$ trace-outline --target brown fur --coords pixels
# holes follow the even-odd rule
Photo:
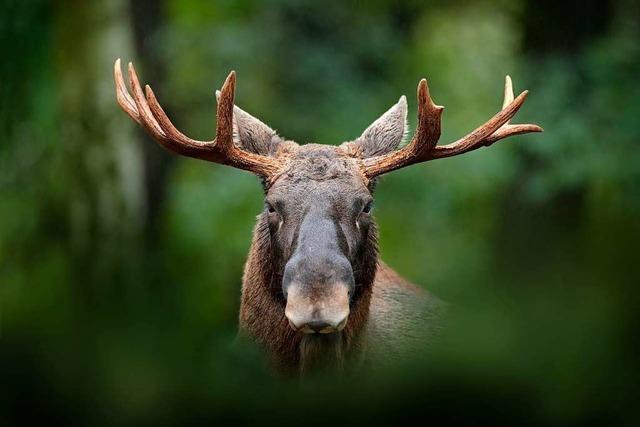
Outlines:
[[[340,368],[349,360],[357,359],[369,363],[400,361],[407,346],[422,348],[429,344],[428,339],[437,328],[436,316],[441,312],[442,304],[435,298],[404,279],[377,258],[377,233],[373,233],[368,246],[369,252],[362,257],[370,262],[368,273],[364,274],[360,294],[353,304],[347,325],[341,333],[324,336],[306,336],[291,329],[284,313],[286,301],[280,294],[281,278],[274,264],[267,225],[259,216],[244,273],[239,321],[241,334],[249,335],[264,348],[272,364],[278,372],[290,374],[303,373],[319,364]]]
[[[241,334],[251,338],[263,347],[276,370],[283,373],[298,374],[322,368],[341,369],[347,362],[376,363],[401,359],[408,346],[419,349],[427,345],[435,316],[440,310],[438,301],[402,278],[378,259],[377,229],[374,221],[366,213],[363,223],[354,228],[349,216],[352,202],[371,196],[376,183],[363,176],[361,155],[376,155],[395,149],[405,133],[406,101],[402,97],[399,102],[365,131],[361,137],[340,147],[312,144],[301,146],[281,139],[274,154],[285,166],[273,180],[265,183],[266,198],[270,206],[284,200],[285,225],[281,231],[277,222],[272,223],[267,208],[259,215],[244,273],[239,321]],[[283,271],[297,245],[299,227],[309,209],[323,209],[324,218],[334,216],[336,227],[340,228],[350,242],[343,251],[350,261],[355,285],[349,306],[350,313],[345,328],[337,333],[307,335],[293,330],[285,314],[287,299],[283,292]],[[272,143],[275,134],[267,128],[244,133],[254,135],[270,135],[268,143]],[[242,147],[254,146],[267,147],[267,143],[257,144],[251,141],[238,140]],[[257,119],[252,122],[243,117],[244,122],[256,127],[265,127]]]
[[[292,330],[285,315],[286,300],[280,295],[281,276],[273,262],[269,233],[264,221],[259,220],[254,231],[254,235],[244,273],[239,321],[241,333],[246,333],[264,347],[276,369],[282,372],[304,371],[303,362],[305,358],[315,358],[311,342],[302,343],[304,338],[321,338],[319,337],[307,337]],[[367,321],[372,291],[374,268],[367,266],[369,270],[363,277],[366,283],[362,284],[356,304],[352,306],[347,325],[340,334],[340,346],[334,350],[341,357],[347,354],[351,348],[358,347],[358,340]]]

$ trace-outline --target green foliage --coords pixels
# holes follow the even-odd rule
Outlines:
[[[536,2],[331,2],[166,0],[161,4],[158,24],[152,32],[131,14],[136,2],[102,0],[93,2],[5,1],[0,26],[3,54],[0,76],[0,421],[44,415],[92,424],[193,424],[209,418],[259,423],[266,416],[296,422],[309,413],[369,422],[420,412],[423,417],[455,417],[479,421],[582,422],[634,424],[633,393],[640,381],[634,342],[637,323],[637,258],[640,235],[640,125],[640,53],[637,8],[625,1],[611,1],[608,25],[566,49],[538,50],[526,41],[543,39],[545,28],[531,27],[525,16],[536,13]],[[383,259],[400,273],[451,303],[448,331],[429,357],[367,378],[315,379],[303,384],[271,378],[258,350],[245,343],[234,345],[242,270],[262,196],[258,180],[241,172],[188,159],[169,159],[120,112],[112,96],[111,65],[117,55],[137,63],[141,76],[156,75],[150,83],[181,129],[199,139],[214,136],[215,91],[231,68],[238,71],[237,103],[295,141],[335,144],[354,138],[404,92],[409,98],[411,127],[415,126],[415,84],[426,75],[436,102],[445,106],[443,143],[457,138],[491,116],[500,107],[503,75],[513,75],[516,92],[528,88],[531,93],[516,121],[542,124],[546,133],[518,137],[470,154],[399,171],[381,180],[375,199]],[[562,20],[566,32],[591,9],[574,8],[576,15]]]

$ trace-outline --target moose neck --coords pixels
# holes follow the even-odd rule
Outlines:
[[[350,314],[346,327],[340,332],[324,335],[318,334],[306,335],[291,328],[285,314],[286,301],[282,292],[282,284],[283,264],[273,252],[267,223],[261,215],[255,228],[249,255],[245,267],[239,320],[241,333],[249,336],[265,349],[276,369],[284,374],[296,374],[327,367],[333,369],[342,367],[346,360],[356,356],[363,350],[365,345],[362,332],[368,319],[372,288],[377,264],[377,229],[372,227],[366,242],[353,265],[356,287],[350,306]]]

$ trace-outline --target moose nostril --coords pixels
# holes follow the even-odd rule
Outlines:
[[[323,321],[312,321],[308,323],[307,322],[306,326],[313,331],[317,333],[326,333],[330,332],[335,331],[335,329],[330,323]]]

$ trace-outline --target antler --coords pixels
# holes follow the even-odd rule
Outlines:
[[[114,64],[114,72],[117,102],[129,116],[146,130],[158,143],[168,150],[178,154],[222,164],[253,172],[267,178],[276,175],[281,165],[279,161],[273,158],[247,152],[240,149],[233,142],[233,114],[235,83],[236,79],[234,70],[229,74],[222,87],[217,109],[217,121],[216,138],[212,141],[201,141],[189,138],[179,131],[172,123],[160,105],[149,85],[145,87],[146,97],[141,88],[136,71],[130,62],[128,66],[130,87],[133,95],[132,98],[124,82],[119,58]]]
[[[418,85],[418,125],[412,141],[404,147],[385,155],[364,159],[365,175],[370,179],[385,173],[414,164],[431,160],[459,155],[492,144],[497,141],[515,135],[533,132],[542,132],[543,128],[534,124],[509,124],[510,119],[514,116],[523,104],[529,91],[524,91],[514,100],[511,78],[506,76],[502,110],[495,115],[488,121],[464,137],[450,144],[441,146],[436,145],[440,136],[441,128],[441,115],[444,107],[435,105],[430,96],[427,81],[423,78]]]

